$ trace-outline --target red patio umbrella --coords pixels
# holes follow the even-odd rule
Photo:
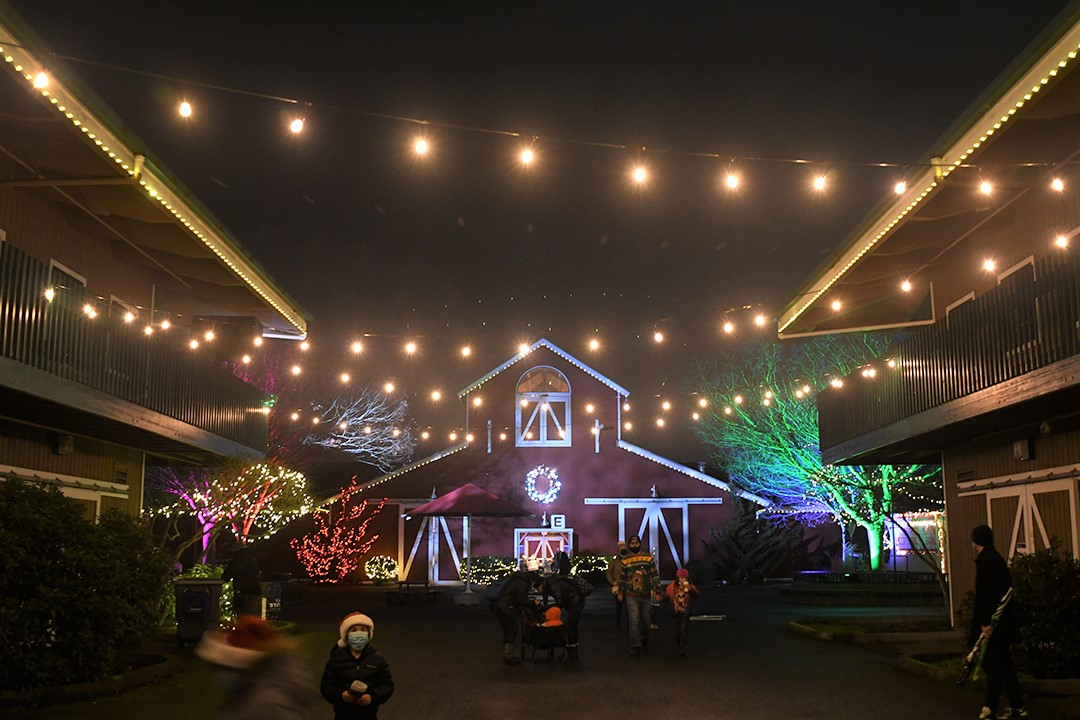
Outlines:
[[[513,517],[534,516],[530,511],[515,505],[471,483],[467,483],[443,496],[435,498],[407,513],[412,516],[461,517],[470,518],[474,516],[487,517]],[[466,592],[471,592],[471,574],[469,570],[471,562],[471,548],[470,533],[465,533],[466,583]]]

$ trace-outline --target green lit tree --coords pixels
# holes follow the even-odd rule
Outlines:
[[[889,339],[875,334],[820,336],[801,340],[743,343],[739,349],[698,366],[699,391],[710,402],[696,427],[700,438],[711,449],[734,483],[773,502],[779,512],[811,518],[833,517],[845,528],[853,524],[866,530],[872,571],[880,569],[885,526],[903,496],[905,504],[940,505],[940,469],[936,466],[823,466],[819,448],[816,394],[832,380],[842,378],[884,353]]]

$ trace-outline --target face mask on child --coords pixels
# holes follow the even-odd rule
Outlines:
[[[369,633],[365,630],[355,630],[357,631],[352,631],[347,634],[347,641],[352,650],[359,651],[369,642]]]

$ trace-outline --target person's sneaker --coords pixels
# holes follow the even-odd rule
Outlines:
[[[996,715],[996,720],[1011,720],[1015,718],[1028,718],[1026,707],[1022,706],[1017,708],[1006,707],[1003,711]]]
[[[996,713],[992,709],[987,706],[983,706],[978,716],[978,720],[993,720]]]

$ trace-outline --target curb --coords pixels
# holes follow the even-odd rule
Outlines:
[[[154,683],[177,674],[183,669],[177,657],[165,654],[148,653],[144,655],[153,659],[150,664],[127,672],[106,677],[97,681],[58,686],[36,688],[27,692],[0,691],[0,707],[11,706],[45,705],[74,702],[120,693],[130,689]]]
[[[1027,679],[1021,679],[1021,685],[1025,693],[1037,696],[1056,696],[1067,697],[1080,695],[1080,679]],[[918,655],[903,655],[896,662],[897,669],[908,674],[938,681],[955,683],[957,673],[921,660]],[[980,688],[985,687],[985,679],[981,677],[969,684]]]

